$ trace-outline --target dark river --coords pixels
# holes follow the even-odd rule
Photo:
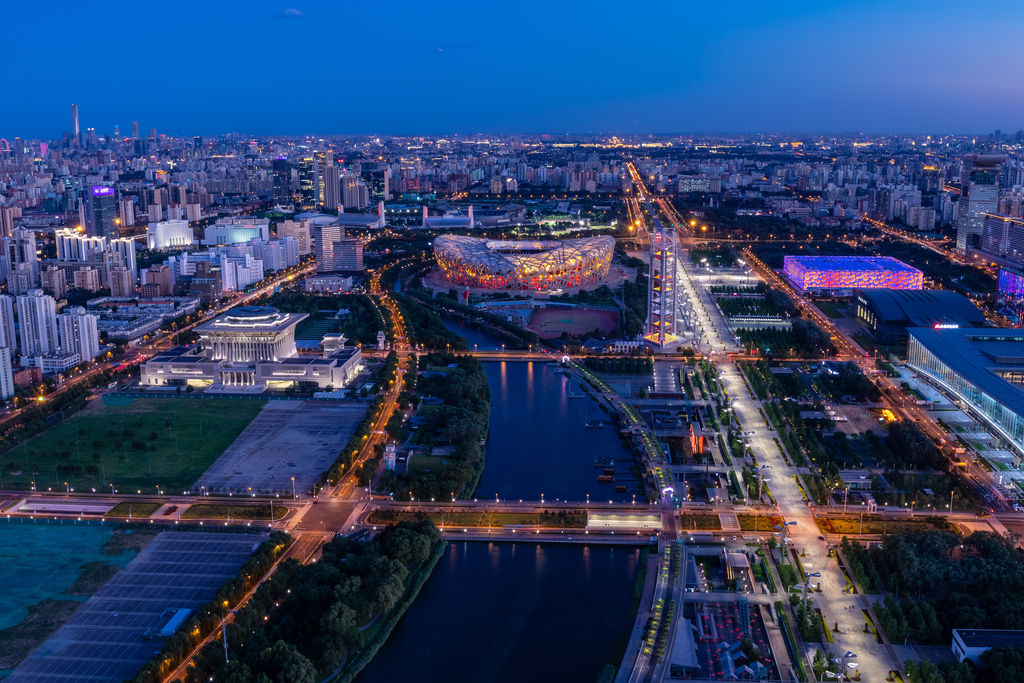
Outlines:
[[[380,651],[357,679],[361,683],[390,683],[394,681],[489,683],[594,683],[620,636],[626,637],[633,626],[628,616],[640,553],[640,548],[519,543],[452,542],[420,593]]]

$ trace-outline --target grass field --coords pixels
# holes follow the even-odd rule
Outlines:
[[[154,513],[161,507],[161,503],[145,502],[134,502],[122,501],[105,515],[109,517],[119,517],[128,518],[130,514],[133,519],[138,518],[146,518],[150,516]]]
[[[848,310],[847,306],[838,304],[833,302],[821,302],[815,304],[819,309],[828,316],[833,319],[844,318],[844,312]]]
[[[203,472],[214,462],[261,410],[264,401],[217,399],[139,399],[122,406],[106,405],[90,408],[64,423],[56,424],[47,431],[0,457],[0,467],[4,468],[4,483],[7,488],[28,488],[33,480],[38,490],[64,490],[69,487],[80,491],[114,489],[121,492],[142,492],[162,490],[173,492],[189,490]]]
[[[271,520],[271,505],[230,505],[206,504],[192,504],[181,515],[181,519],[226,519],[239,520],[243,519],[260,520]],[[274,520],[281,520],[285,515],[288,509],[283,506],[274,506]]]
[[[430,471],[436,473],[444,466],[452,461],[452,456],[435,456],[424,454],[415,454],[409,457],[408,466],[409,472],[418,471]]]
[[[618,323],[618,313],[614,311],[536,309],[527,328],[536,332],[541,338],[554,339],[559,337],[564,332],[570,335],[579,335],[599,329],[606,333],[613,331]]]

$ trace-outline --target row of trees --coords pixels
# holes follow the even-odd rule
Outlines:
[[[596,372],[614,374],[648,375],[653,372],[653,360],[648,357],[621,357],[611,358],[588,356],[584,360],[584,365],[590,370]]]
[[[285,561],[272,578],[263,584],[227,628],[229,662],[225,662],[221,643],[215,640],[204,647],[194,659],[194,671],[215,683],[310,683],[335,669],[366,645],[366,636],[373,631],[363,627],[392,609],[402,599],[410,573],[429,561],[441,535],[430,521],[392,525],[368,542],[339,537],[324,545],[318,562],[303,565],[292,559]],[[140,674],[135,683],[156,683],[160,678]],[[179,633],[191,638],[185,626]]]
[[[1024,551],[1016,545],[1016,539],[987,532],[975,532],[965,537],[946,532],[929,531],[886,535],[880,547],[867,548],[844,538],[842,548],[852,570],[865,588],[886,591],[884,599],[874,607],[883,629],[892,642],[913,637],[919,644],[949,644],[952,629],[1024,629]]]
[[[423,395],[441,398],[444,402],[422,413],[425,423],[418,429],[424,446],[447,444],[454,449],[446,464],[435,472],[409,471],[397,476],[392,473],[385,473],[380,480],[382,488],[391,488],[398,500],[435,498],[443,499],[452,495],[470,495],[484,466],[481,444],[487,437],[491,404],[491,398],[485,368],[475,357],[436,352],[420,357],[420,368],[455,366],[446,368],[444,372],[431,373],[418,379],[419,390]]]
[[[1007,648],[993,648],[980,655],[981,667],[976,666],[971,660],[946,662],[936,665],[926,660],[920,661],[909,660],[903,664],[910,683],[1018,683],[1024,680],[1024,647],[1009,647]]]

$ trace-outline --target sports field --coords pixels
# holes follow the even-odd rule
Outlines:
[[[547,308],[535,310],[528,328],[536,332],[542,339],[557,339],[563,332],[578,336],[598,329],[607,334],[616,328],[618,321],[618,312],[612,311],[584,310]]]
[[[197,480],[233,442],[265,405],[265,401],[256,400],[155,398],[134,400],[112,399],[110,403],[90,407],[0,457],[0,467],[4,467],[4,485],[9,488],[26,488],[34,481],[37,490],[109,491],[112,487],[122,493],[167,491],[180,493],[191,488]]]

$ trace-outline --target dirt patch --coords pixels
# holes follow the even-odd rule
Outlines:
[[[28,656],[28,654],[51,635],[84,603],[71,600],[53,600],[49,598],[28,608],[28,615],[21,623],[0,631],[0,669],[13,669]]]
[[[570,335],[578,336],[591,332],[597,329],[606,334],[614,330],[618,323],[618,312],[598,310],[545,308],[535,310],[527,328],[536,332],[541,338],[550,339],[556,339],[564,332]]]
[[[149,543],[155,539],[160,532],[155,530],[151,531],[147,530],[120,529],[115,531],[113,535],[104,545],[102,549],[103,554],[107,555],[118,556],[122,555],[129,550],[133,550],[137,553],[144,549]]]
[[[108,564],[102,561],[88,562],[80,567],[84,570],[74,584],[63,591],[62,594],[73,596],[90,596],[94,593],[119,571],[120,567]]]

